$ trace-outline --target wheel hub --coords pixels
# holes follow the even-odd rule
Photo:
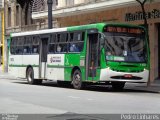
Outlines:
[[[78,85],[80,81],[80,76],[81,75],[77,74],[75,76],[75,84]]]

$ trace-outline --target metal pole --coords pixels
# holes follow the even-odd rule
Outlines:
[[[52,29],[52,7],[53,1],[51,0],[47,0],[48,8],[48,28],[51,29]]]

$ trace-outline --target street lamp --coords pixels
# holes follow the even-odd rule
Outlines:
[[[52,7],[53,1],[51,0],[47,0],[48,8],[48,29],[52,29]]]

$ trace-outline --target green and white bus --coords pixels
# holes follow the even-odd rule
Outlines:
[[[81,89],[85,83],[98,83],[111,84],[113,88],[118,89],[123,89],[126,82],[146,83],[149,78],[150,58],[149,51],[149,47],[146,33],[144,28],[140,26],[124,24],[98,23],[96,24],[92,24],[62,28],[57,28],[42,30],[27,32],[16,33],[12,33],[11,36],[9,59],[9,72],[18,77],[23,78],[27,78],[29,84],[38,84],[42,83],[42,80],[51,80],[59,82],[70,82],[75,89]]]

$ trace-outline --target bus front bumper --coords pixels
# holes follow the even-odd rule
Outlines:
[[[130,82],[143,83],[147,83],[149,79],[149,70],[144,69],[144,70],[145,71],[136,73],[132,72],[130,73],[124,72],[120,72],[114,71],[109,68],[105,68],[107,69],[102,69],[101,72],[100,77],[100,81],[109,82],[107,81],[114,82],[112,81],[116,82],[114,81]]]

